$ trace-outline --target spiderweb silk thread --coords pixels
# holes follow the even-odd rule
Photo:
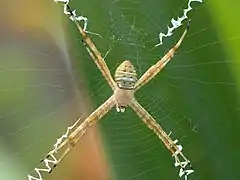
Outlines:
[[[44,163],[46,168],[36,168],[33,170],[37,173],[38,177],[33,177],[35,176],[28,175],[28,180],[43,180],[41,173],[42,172],[51,172],[52,168],[50,166],[52,163],[53,165],[57,164],[58,160],[57,159],[54,155],[54,153],[57,153],[58,146],[62,143],[64,139],[66,139],[69,135],[71,130],[78,124],[81,119],[79,118],[72,126],[68,127],[66,133],[64,134],[59,138],[58,138],[56,143],[54,144],[54,148],[47,154],[50,155],[41,162]],[[49,159],[50,158],[52,159]]]
[[[58,161],[54,154],[57,153],[58,147],[63,141],[65,139],[68,137],[71,130],[72,129],[77,125],[80,120],[80,117],[73,126],[68,127],[66,133],[59,138],[58,138],[56,143],[54,144],[54,148],[49,152],[47,157],[43,159],[41,163],[43,163],[45,164],[45,168],[35,168],[34,170],[36,173],[38,177],[33,177],[35,176],[28,175],[28,180],[43,180],[43,178],[41,174],[41,172],[51,172],[52,169],[50,165],[56,165]],[[68,15],[71,21],[84,21],[83,30],[86,31],[87,25],[87,18],[82,16],[77,16],[76,11],[77,10],[74,10],[71,12],[68,11],[68,8],[69,0],[54,0],[54,2],[58,3],[62,3],[64,7],[64,14]],[[52,159],[49,159],[50,158]]]
[[[188,6],[187,8],[183,10],[183,14],[182,16],[177,18],[177,20],[176,20],[173,18],[171,19],[172,27],[168,26],[168,30],[166,34],[165,34],[161,32],[159,34],[159,43],[155,45],[156,47],[159,46],[163,44],[163,37],[169,37],[173,35],[173,31],[182,25],[182,23],[185,19],[189,19],[188,18],[187,14],[192,10],[191,3],[193,2],[197,2],[201,3],[204,1],[202,0],[189,0],[188,2]]]
[[[86,17],[82,16],[77,16],[76,11],[77,10],[74,10],[71,12],[68,11],[68,5],[70,0],[54,0],[54,2],[58,3],[62,3],[64,6],[64,14],[68,15],[70,19],[70,20],[75,21],[84,21],[84,23],[83,30],[86,31],[87,25],[87,21],[88,19]]]
[[[41,163],[44,163],[45,167],[46,168],[35,168],[34,170],[36,173],[38,177],[33,177],[35,176],[28,175],[28,180],[43,180],[43,178],[41,174],[41,172],[51,172],[52,168],[51,169],[51,164],[56,165],[58,161],[54,154],[57,153],[58,147],[63,141],[65,139],[69,136],[70,131],[77,125],[80,120],[79,118],[76,123],[72,126],[68,127],[66,133],[59,138],[58,138],[56,143],[54,144],[54,148],[49,152],[47,157],[43,159]],[[192,2],[198,2],[202,3],[204,1],[202,0],[189,0],[188,3],[188,8],[184,9],[183,12],[183,16],[177,18],[177,20],[173,19],[174,18],[171,19],[172,27],[168,26],[168,30],[167,34],[159,33],[159,40],[160,42],[156,45],[154,46],[159,46],[163,44],[163,37],[168,37],[172,36],[174,30],[181,26],[183,20],[188,19],[188,15],[187,17],[188,12],[192,10],[191,3]],[[68,11],[68,8],[69,0],[54,0],[54,2],[58,3],[62,3],[64,7],[64,14],[68,15],[71,21],[82,21],[84,22],[83,29],[86,33],[87,23],[88,18],[81,16],[77,16],[76,11],[75,9],[71,12]],[[182,148],[179,144],[179,151],[177,151],[174,155],[175,161],[174,166],[175,164],[175,167],[181,166],[179,174],[180,177],[184,176],[186,180],[187,180],[188,175],[195,172],[191,169],[186,170],[185,167],[190,163],[186,161],[178,163],[176,159],[177,154],[182,150]]]
[[[33,177],[35,176],[28,175],[28,180],[43,180],[41,173],[42,172],[50,172],[51,170],[50,164],[56,164],[57,162],[57,160],[54,155],[50,155],[53,160],[52,160],[45,158],[43,161],[46,167],[47,168],[36,168],[33,170],[37,173],[38,177]]]

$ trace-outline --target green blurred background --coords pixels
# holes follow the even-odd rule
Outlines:
[[[23,180],[33,170],[41,158],[51,149],[58,138],[80,117],[83,119],[109,97],[112,92],[86,51],[76,27],[63,13],[62,6],[51,0],[11,0],[2,2],[0,18],[0,168],[0,180]],[[240,86],[239,71],[240,66],[239,55],[240,35],[239,12],[240,2],[233,0],[228,1],[206,0],[202,3],[192,3],[193,10],[188,14],[192,21],[190,29],[182,45],[174,58],[159,75],[136,94],[137,99],[153,116],[163,127],[167,133],[172,132],[171,138],[178,139],[184,149],[184,153],[192,162],[195,172],[189,176],[189,180],[236,180],[240,179],[238,171],[240,157],[238,153],[240,149],[238,142],[239,132],[239,90]],[[173,158],[160,140],[142,123],[131,109],[127,109],[124,114],[119,114],[113,109],[98,125],[90,130],[78,145],[54,171],[51,175],[43,174],[45,180],[136,180],[182,179],[177,176],[179,169],[173,166]],[[77,9],[77,14],[88,17],[88,30],[101,36],[89,34],[103,56],[107,55],[105,59],[113,75],[117,66],[125,59],[131,60],[138,72],[139,76],[160,58],[178,39],[184,30],[184,25],[176,30],[173,36],[164,39],[164,44],[156,48],[159,32],[166,32],[171,18],[181,16],[183,9],[187,7],[187,1],[183,0],[153,0],[149,1],[139,0],[94,0],[84,1],[72,0],[70,6]]]

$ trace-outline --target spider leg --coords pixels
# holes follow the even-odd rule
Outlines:
[[[154,65],[149,68],[141,77],[136,83],[135,88],[135,90],[137,90],[141,88],[143,86],[158,74],[165,66],[173,57],[176,51],[180,46],[188,30],[190,25],[190,20],[187,25],[185,30],[180,38],[173,48],[172,48]]]
[[[58,161],[55,166],[65,157],[68,153],[78,142],[81,138],[91,126],[97,123],[115,104],[115,99],[113,94],[107,101],[106,101],[98,108],[86,119],[84,121],[80,126],[76,128],[76,130],[72,132],[66,140],[57,147],[57,149],[53,149],[51,152],[55,151],[56,152],[60,149],[67,145],[68,145],[67,149],[65,150],[63,154],[58,160]]]
[[[162,127],[158,124],[155,120],[139,103],[134,99],[131,103],[130,106],[136,113],[140,118],[146,125],[149,129],[153,130],[154,132],[158,137],[161,140],[171,153],[174,158],[175,162],[174,164],[176,167],[179,166],[181,167],[180,170],[179,176],[185,175],[185,177],[189,174],[193,172],[193,170],[189,160],[183,155],[182,150],[182,146],[180,145],[176,145],[178,141],[177,140],[173,141],[169,136],[170,135],[166,134]],[[188,166],[190,167],[190,170],[185,170],[187,165]],[[181,157],[182,161],[178,158]]]
[[[78,143],[81,138],[85,133],[87,130],[88,129],[83,129],[80,135],[76,137],[73,138],[73,139],[69,137],[70,140],[66,140],[68,141],[65,143],[63,141],[63,145],[60,147],[59,148],[59,149],[66,145],[66,144],[68,145],[66,149],[65,149],[63,153],[58,159],[49,172],[50,174],[56,166],[62,161],[73,147]]]
[[[46,157],[41,160],[42,161],[40,162],[45,164],[46,168],[36,168],[34,169],[35,173],[39,176],[37,178],[30,175],[28,175],[28,179],[31,180],[35,179],[39,180],[43,180],[42,177],[41,172],[47,172],[51,173],[54,168],[59,164],[73,147],[78,143],[81,138],[91,126],[97,123],[103,116],[107,114],[108,110],[109,112],[115,104],[115,98],[113,94],[108,100],[107,100],[100,106],[81,123],[68,137],[64,137],[60,138],[60,142],[56,143],[53,149],[48,153]],[[60,150],[64,149],[65,146],[66,148],[63,153],[59,158],[56,158],[56,156]],[[62,138],[66,138],[62,143],[61,141],[64,139]]]
[[[80,25],[77,21],[76,19],[73,19],[83,39],[84,45],[86,45],[87,50],[91,57],[94,61],[97,66],[101,72],[104,78],[105,78],[109,85],[112,89],[114,91],[117,86],[111,75],[110,71],[104,59],[101,55],[101,54],[96,47],[87,34]],[[69,5],[66,5],[66,6],[72,17],[75,17],[74,14],[71,9]]]

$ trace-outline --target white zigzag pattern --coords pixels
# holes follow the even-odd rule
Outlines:
[[[83,30],[86,31],[87,25],[87,20],[89,20],[85,17],[81,16],[77,16],[76,14],[76,10],[74,10],[71,12],[68,11],[68,7],[67,7],[69,3],[70,0],[53,0],[57,3],[63,3],[64,5],[64,14],[68,15],[69,16],[70,14],[70,19],[73,21],[84,21],[84,23]],[[73,13],[73,17],[72,15]]]
[[[69,136],[69,132],[76,126],[81,119],[79,118],[72,126],[68,127],[66,133],[61,136],[61,137],[57,139],[57,141],[54,145],[54,146],[53,150],[48,153],[49,156],[52,157],[53,160],[51,160],[47,158],[46,157],[43,161],[46,167],[47,168],[42,169],[38,168],[35,168],[34,170],[38,175],[38,177],[37,178],[30,175],[28,175],[28,180],[43,180],[41,173],[42,172],[50,172],[51,170],[50,163],[54,164],[58,164],[56,163],[58,162],[56,158],[56,157],[52,154],[57,153],[58,147],[63,141],[65,139]]]
[[[47,159],[47,158],[43,160],[45,164],[46,168],[45,169],[35,168],[34,170],[38,175],[38,177],[37,178],[30,175],[28,175],[28,180],[43,180],[41,173],[42,172],[50,172],[51,170],[50,163],[56,164],[57,162],[57,160],[54,155],[51,154],[50,156],[54,159],[52,160]]]
[[[58,138],[56,143],[54,145],[54,151],[57,153],[58,146],[63,142],[63,140],[67,138],[69,134],[69,133],[78,123],[81,119],[80,117],[72,126],[68,127],[66,133],[59,138]]]
[[[54,164],[58,163],[56,157],[52,154],[57,153],[58,147],[63,141],[65,139],[68,137],[69,133],[78,123],[81,119],[79,118],[72,126],[68,127],[66,133],[59,138],[58,138],[56,144],[55,142],[53,150],[48,153],[49,155],[53,160],[52,160],[45,158],[43,161],[46,167],[45,169],[35,168],[34,171],[38,174],[37,178],[30,175],[28,175],[28,180],[43,180],[41,173],[42,172],[50,172],[51,170],[50,163]],[[160,43],[155,46],[158,46],[164,43],[162,42],[163,37],[168,37],[172,35],[173,34],[173,30],[176,29],[182,25],[183,20],[188,18],[187,13],[192,10],[191,6],[191,2],[201,2],[201,4],[203,0],[189,0],[187,9],[184,9],[184,12],[182,17],[178,17],[178,19],[176,20],[172,18],[171,23],[172,23],[172,27],[168,26],[168,30],[167,34],[159,33],[159,37]],[[72,21],[84,21],[84,25],[83,30],[86,31],[87,25],[87,18],[82,16],[77,16],[76,14],[76,10],[74,10],[70,13],[67,6],[69,4],[69,0],[53,0],[57,3],[63,3],[64,5],[64,14],[68,15]],[[175,152],[174,156],[175,160],[175,164],[174,162],[175,167],[181,166],[180,170],[179,175],[181,178],[184,174],[185,180],[187,180],[188,175],[194,172],[193,170],[187,170],[183,169],[190,163],[188,162],[182,162],[178,163],[176,159],[177,154],[181,151],[182,151],[182,146],[178,144],[179,150]],[[174,143],[176,144],[179,140],[175,140]]]
[[[182,177],[184,174],[185,180],[187,180],[188,175],[189,175],[195,171],[193,169],[187,170],[185,170],[185,168],[188,164],[189,166],[190,161],[184,161],[179,163],[177,160],[177,158],[176,158],[179,153],[183,150],[183,147],[181,145],[177,145],[178,139],[177,141],[177,139],[173,141],[174,143],[175,144],[176,144],[178,148],[178,149],[173,155],[173,156],[175,160],[174,166],[176,167],[180,166],[181,167],[179,173],[179,177]]]
[[[202,3],[204,1],[202,0],[189,0],[188,3],[188,8],[184,9],[183,12],[183,16],[177,18],[177,20],[176,20],[173,18],[171,19],[172,27],[169,27],[168,25],[168,30],[166,34],[162,33],[163,32],[159,33],[159,43],[154,46],[159,46],[163,44],[163,37],[168,37],[172,36],[174,30],[181,26],[184,19],[188,19],[188,15],[187,17],[188,12],[192,10],[191,3],[192,2],[198,2]]]

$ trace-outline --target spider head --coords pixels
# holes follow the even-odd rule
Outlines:
[[[137,76],[136,71],[134,67],[130,61],[126,60],[124,62],[120,64],[116,70],[115,75],[115,81],[118,86],[120,89],[124,89],[129,90],[134,89],[135,84],[137,80]]]

